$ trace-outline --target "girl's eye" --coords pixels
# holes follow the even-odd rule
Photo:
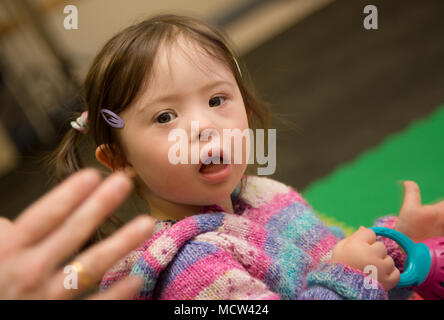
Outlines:
[[[165,112],[161,114],[156,118],[156,122],[161,123],[166,123],[174,119],[175,116],[174,115],[172,112]]]
[[[210,99],[209,102],[209,103],[211,107],[218,106],[217,104],[219,103],[216,101],[219,99],[227,99],[223,96],[217,96],[215,97]],[[220,105],[224,102],[220,103],[219,104]]]

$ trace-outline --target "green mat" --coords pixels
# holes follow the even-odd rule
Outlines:
[[[377,218],[386,215],[397,215],[402,204],[404,191],[401,181],[406,180],[413,180],[420,186],[423,204],[434,203],[444,198],[444,105],[442,105],[426,118],[418,120],[401,132],[388,137],[378,146],[364,152],[356,159],[339,167],[328,176],[309,185],[302,193],[312,206],[314,210],[330,221],[337,221],[342,225],[352,229],[357,228],[361,225],[371,227]]]

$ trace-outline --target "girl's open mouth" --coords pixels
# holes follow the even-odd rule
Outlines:
[[[222,164],[224,163],[217,164],[211,163],[207,165],[203,164],[200,169],[199,171],[204,174],[209,173],[216,172],[224,168],[228,164]]]
[[[221,182],[228,178],[230,174],[231,168],[231,164],[223,164],[223,157],[222,153],[219,160],[218,163],[212,163],[218,161],[211,161],[215,159],[210,157],[204,161],[201,165],[199,169],[199,174],[202,178],[202,179],[211,184]]]

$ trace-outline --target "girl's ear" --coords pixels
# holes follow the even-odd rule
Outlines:
[[[116,155],[114,159],[114,168],[113,163],[112,154],[108,145],[109,144],[102,144],[96,148],[95,156],[97,160],[111,171],[123,171],[128,177],[132,178],[136,177],[136,173],[134,169],[131,164],[127,162],[125,163],[120,154]]]

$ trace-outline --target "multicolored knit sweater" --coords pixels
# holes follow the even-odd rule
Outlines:
[[[341,237],[321,221],[302,197],[291,187],[266,177],[248,176],[245,189],[240,197],[232,197],[235,214],[226,212],[217,205],[203,207],[199,213],[176,222],[168,221],[159,221],[153,236],[140,247],[132,252],[106,273],[101,283],[101,289],[105,289],[121,278],[130,274],[143,276],[144,286],[134,299],[387,299],[388,295],[378,283],[377,288],[366,289],[365,274],[342,264],[329,262],[332,250]],[[394,242],[388,239],[383,239],[397,266],[401,269],[405,258]],[[376,226],[392,227],[397,218],[388,217],[377,220]]]

